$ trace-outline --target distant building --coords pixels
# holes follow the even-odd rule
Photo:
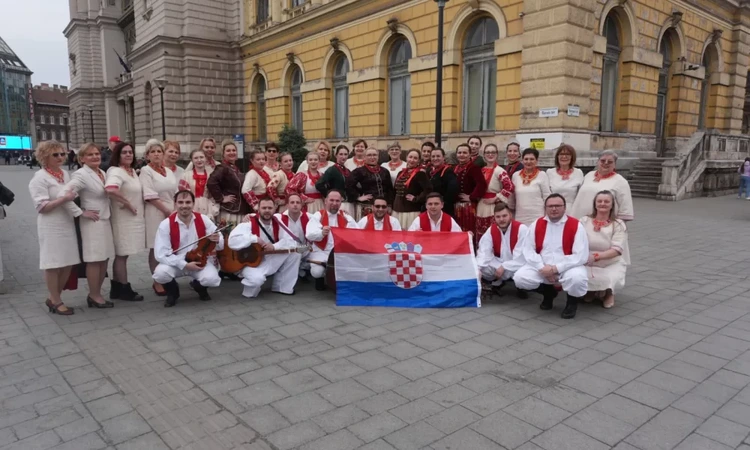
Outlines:
[[[7,150],[28,150],[33,148],[33,132],[34,112],[31,97],[31,77],[32,73],[1,37],[0,40],[0,151]]]
[[[36,123],[36,140],[40,141],[53,139],[58,141],[64,143],[69,139],[67,127],[69,109],[67,96],[68,92],[67,86],[50,85],[43,82],[41,85],[34,86],[32,92],[33,101]]]

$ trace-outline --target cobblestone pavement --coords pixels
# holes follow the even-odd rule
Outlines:
[[[145,255],[131,261],[131,279],[148,301],[132,304],[119,302],[111,311],[84,308],[85,289],[64,296],[68,304],[77,307],[75,317],[60,317],[46,313],[35,236],[35,213],[29,202],[27,184],[32,172],[24,167],[0,167],[0,180],[16,192],[17,198],[0,230],[8,293],[0,298],[0,450],[19,449],[245,449],[481,450],[488,449],[553,450],[689,450],[750,449],[750,302],[748,298],[750,259],[750,203],[730,197],[669,203],[638,200],[630,237],[634,264],[614,310],[584,304],[575,320],[560,320],[561,300],[552,312],[539,311],[537,296],[523,302],[511,296],[491,299],[481,309],[427,310],[335,307],[331,294],[319,294],[304,284],[294,298],[263,293],[261,300],[242,300],[238,283],[227,283],[213,293],[214,301],[203,304],[185,285],[179,306],[166,310],[150,291]]]

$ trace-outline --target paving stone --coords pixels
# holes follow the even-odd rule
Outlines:
[[[613,447],[620,441],[636,430],[636,427],[592,408],[587,408],[565,420],[564,424]]]
[[[311,368],[329,381],[333,382],[358,375],[364,373],[365,370],[350,362],[345,359],[340,359],[332,361]]]
[[[567,418],[571,413],[532,396],[523,399],[504,409],[504,411],[543,430],[548,429]]]
[[[562,384],[568,387],[576,389],[599,398],[603,397],[617,389],[619,385],[613,382],[594,375],[583,372],[577,372],[564,380]]]
[[[716,415],[743,425],[750,427],[750,406],[735,401],[731,401],[717,411]]]
[[[496,391],[490,391],[472,398],[461,403],[462,406],[482,416],[486,416],[506,407],[514,402],[504,397]]]
[[[308,442],[315,440],[324,436],[325,432],[313,422],[307,421],[280,430],[268,436],[267,440],[277,448],[281,450],[287,450],[298,447]]]
[[[680,397],[670,392],[666,391],[638,381],[634,381],[624,386],[615,392],[618,394],[657,409],[664,409]]]
[[[150,434],[143,435],[121,444],[117,446],[117,450],[169,450],[169,447],[154,433],[148,433]]]
[[[506,448],[513,449],[528,441],[543,431],[529,424],[501,411],[498,411],[471,425],[470,428]]]
[[[311,419],[327,433],[332,433],[348,426],[362,421],[369,417],[368,413],[354,405],[349,405],[335,409],[324,414],[314,417]]]
[[[356,406],[372,415],[387,411],[409,402],[408,400],[392,391],[388,391],[383,393],[366,398],[356,403]]]
[[[720,442],[730,447],[735,448],[750,434],[750,428],[744,426],[717,416],[711,417],[698,428],[696,432],[715,441]]]
[[[291,425],[280,413],[270,405],[266,405],[252,410],[242,414],[239,417],[249,425],[253,429],[262,435],[267,435]]]
[[[324,378],[310,368],[278,377],[273,379],[274,382],[292,395],[295,395],[304,392],[313,390],[329,384],[329,381]]]
[[[394,389],[395,392],[408,399],[413,400],[427,395],[434,392],[438,391],[444,387],[428,379],[421,379],[416,381],[402,385]]]
[[[374,395],[374,392],[352,379],[345,379],[334,383],[330,384],[315,391],[335,406],[343,406]]]
[[[692,434],[675,448],[675,450],[731,450],[732,448],[697,434]],[[738,449],[742,450],[742,448]]]
[[[722,405],[722,404],[711,399],[691,392],[685,395],[671,405],[673,407],[680,410],[705,419],[715,413]]]
[[[344,429],[345,430],[340,430],[316,440],[302,446],[299,450],[351,450],[359,447],[364,443],[349,431]]]
[[[411,402],[410,402],[397,407],[389,411],[389,413],[399,418],[405,422],[411,424],[419,421],[436,414],[444,410],[444,407],[426,398],[420,398]]]
[[[127,414],[121,415],[112,419],[102,422],[103,431],[112,443],[117,444],[124,442],[128,440],[152,431],[151,427],[143,420],[137,412],[132,412]]]
[[[446,434],[423,421],[421,421],[403,428],[385,437],[385,440],[399,450],[419,450],[423,448],[427,445],[443,437]]]
[[[439,371],[440,368],[421,359],[417,358],[411,358],[389,366],[390,369],[399,374],[413,381],[427,376]]]
[[[90,433],[65,443],[54,447],[57,450],[97,450],[104,449],[108,445],[101,438],[100,436],[95,433]]]
[[[595,397],[589,395],[568,387],[559,385],[543,389],[532,395],[539,399],[563,409],[571,413],[577,412],[596,401]]]
[[[639,427],[648,421],[656,415],[659,411],[616,394],[611,394],[593,403],[590,408],[601,412],[623,421],[635,427]]]
[[[279,387],[271,381],[267,381],[259,383],[240,389],[230,392],[230,396],[241,405],[248,408],[252,407],[265,405],[284,398],[290,395],[286,391]]]
[[[473,423],[481,418],[479,415],[459,405],[456,405],[429,417],[425,421],[444,434],[449,434]]]
[[[292,423],[304,421],[336,408],[319,395],[313,392],[307,392],[286,398],[271,405]]]
[[[437,403],[446,408],[453,406],[476,396],[476,393],[460,385],[453,385],[448,387],[427,396],[427,398]]]
[[[395,372],[388,368],[383,367],[376,370],[353,377],[356,381],[375,392],[384,392],[396,388],[409,382],[409,379]]]
[[[368,443],[377,439],[385,436],[407,425],[406,423],[393,415],[388,413],[382,413],[359,422],[347,428],[364,442]]]
[[[647,372],[637,379],[638,382],[642,382],[677,395],[683,395],[695,387],[697,383],[675,375],[669,374],[655,369]]]
[[[121,395],[117,394],[93,401],[86,404],[87,407],[93,416],[98,420],[102,422],[133,410],[131,406]]]
[[[660,413],[647,423],[627,438],[626,442],[644,450],[658,450],[671,449],[683,440],[701,424],[702,419],[672,408],[668,408]]]
[[[608,446],[598,441],[563,424],[560,424],[535,438],[531,441],[546,450],[607,450]]]
[[[504,450],[504,448],[483,436],[475,431],[468,428],[464,428],[434,443],[430,444],[430,447],[435,450],[453,450],[465,448],[475,450]]]

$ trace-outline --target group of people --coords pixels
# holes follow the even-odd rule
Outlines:
[[[625,264],[626,234],[624,222],[634,218],[628,182],[615,171],[616,153],[608,151],[601,155],[596,169],[585,176],[575,165],[575,149],[565,144],[555,152],[555,167],[543,173],[537,166],[539,151],[511,143],[505,148],[506,165],[498,164],[499,150],[493,143],[482,147],[481,138],[475,136],[456,148],[457,165],[447,165],[444,150],[429,142],[405,153],[397,143],[387,148],[389,161],[379,164],[380,151],[360,139],[350,149],[342,143],[333,150],[327,141],[319,141],[294,173],[292,156],[273,143],[249,152],[250,169],[244,174],[237,166],[238,153],[234,142],[205,139],[190,154],[185,170],[176,164],[182,153],[178,142],[149,140],[145,148],[146,165],[139,169],[133,145],[118,141],[113,147],[108,171],[101,170],[102,154],[94,144],[83,145],[76,155],[83,167],[70,175],[61,168],[67,155],[57,141],[42,141],[35,153],[43,168],[33,178],[29,187],[39,214],[40,264],[45,273],[50,297],[46,303],[52,313],[72,314],[74,310],[63,305],[61,295],[72,266],[79,263],[74,219],[79,221],[81,252],[89,285],[88,306],[102,308],[114,306],[102,296],[101,289],[110,259],[114,259],[109,299],[143,300],[128,284],[127,259],[147,247],[155,294],[166,297],[165,306],[173,306],[180,294],[175,278],[190,274],[192,287],[204,301],[210,299],[207,288],[218,286],[226,270],[218,263],[224,254],[233,259],[251,246],[261,253],[262,262],[225,275],[241,277],[244,297],[256,297],[267,277],[274,275],[272,291],[292,295],[299,276],[312,275],[318,289],[325,289],[325,274],[333,244],[330,227],[372,229],[471,232],[479,247],[477,255],[481,274],[497,287],[512,277],[523,296],[536,279],[523,267],[536,267],[545,253],[535,259],[521,250],[541,218],[553,218],[563,200],[562,216],[599,235],[577,239],[574,254],[586,253],[583,263],[554,272],[548,264],[533,270],[562,290],[575,286],[573,294],[592,292],[580,278],[593,279],[610,259]],[[211,255],[208,265],[184,259],[200,240],[210,240],[219,256]],[[624,267],[615,280],[596,292],[607,308],[614,304],[614,290],[624,283]],[[609,210],[600,212],[597,203],[602,196],[610,199]],[[567,262],[574,263],[572,254],[564,253]],[[565,205],[570,205],[570,216],[565,214]],[[589,255],[589,243],[597,253]]]

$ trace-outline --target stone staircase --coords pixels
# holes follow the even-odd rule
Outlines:
[[[657,198],[659,185],[662,180],[662,164],[669,158],[640,158],[628,174],[628,179],[631,189],[631,193],[633,197],[648,198]]]

